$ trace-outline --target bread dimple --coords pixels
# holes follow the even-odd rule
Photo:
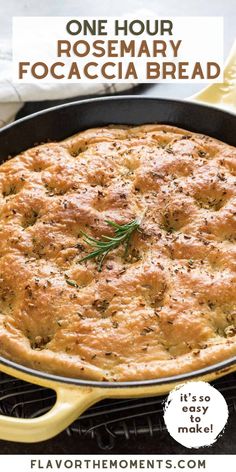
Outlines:
[[[0,170],[0,354],[23,365],[70,377],[117,381],[149,379],[189,372],[236,355],[236,255],[235,248],[236,226],[236,149],[215,139],[167,125],[145,125],[136,127],[112,126],[84,131],[60,143],[47,143],[28,150],[2,164]],[[127,255],[122,245],[108,253],[100,273],[95,260],[80,261],[92,250],[83,237],[83,231],[96,239],[115,234],[107,219],[122,225],[141,217],[141,229],[133,234]]]

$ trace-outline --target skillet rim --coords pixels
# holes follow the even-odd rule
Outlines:
[[[63,104],[47,108],[26,116],[18,119],[0,128],[0,135],[4,132],[25,122],[32,120],[37,117],[46,114],[59,110],[75,106],[89,103],[104,102],[114,101],[135,100],[139,101],[143,100],[148,102],[153,100],[158,102],[165,103],[169,102],[175,104],[183,104],[194,107],[194,108],[216,110],[216,112],[227,116],[227,115],[236,120],[236,114],[228,110],[224,110],[215,106],[206,104],[201,102],[197,102],[185,99],[166,98],[162,97],[149,96],[145,96],[138,94],[136,95],[127,95],[103,96],[94,98],[84,99],[73,101]]]
[[[216,373],[225,369],[230,371],[230,367],[236,364],[236,356],[230,358],[215,364],[213,364],[204,368],[181,374],[169,377],[153,378],[155,379],[118,382],[87,380],[61,376],[30,368],[14,362],[0,356],[0,364],[9,367],[26,374],[43,379],[65,384],[89,387],[116,389],[158,386],[162,386],[166,384],[172,384],[178,382],[191,380],[198,377]],[[193,101],[184,99],[165,98],[152,96],[134,95],[105,96],[87,99],[78,100],[48,108],[39,111],[17,120],[5,126],[0,129],[0,136],[9,130],[31,120],[38,119],[36,117],[67,108],[74,107],[84,104],[102,102],[131,100],[134,101],[155,101],[163,103],[183,104],[198,109],[215,109],[217,113],[230,117],[236,120],[236,114],[228,110],[226,111],[216,107],[202,103],[197,103]]]
[[[168,385],[183,381],[188,381],[200,377],[223,371],[225,370],[230,372],[230,367],[236,364],[236,356],[230,358],[220,362],[201,369],[169,377],[153,378],[155,379],[118,382],[89,380],[73,378],[74,377],[66,377],[53,374],[38,370],[19,364],[0,356],[0,366],[3,365],[37,378],[64,384],[86,387],[113,389],[137,388],[142,387],[148,387]]]

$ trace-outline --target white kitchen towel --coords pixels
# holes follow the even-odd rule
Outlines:
[[[25,102],[32,101],[54,100],[65,99],[90,95],[103,95],[112,94],[125,91],[134,88],[136,84],[130,83],[108,84],[110,83],[82,84],[40,84],[27,84],[13,83],[11,76],[12,60],[12,56],[10,44],[8,41],[1,40],[0,43],[0,127],[2,127],[14,120],[17,113],[22,107]]]

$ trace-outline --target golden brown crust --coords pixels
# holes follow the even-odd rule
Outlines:
[[[24,365],[70,377],[121,381],[163,377],[187,372],[213,364],[236,354],[236,251],[235,247],[236,225],[236,149],[214,139],[166,125],[147,125],[136,127],[109,127],[82,132],[60,143],[45,144],[29,150],[3,164],[0,168],[1,211],[0,228],[0,354]],[[114,233],[106,222],[107,218],[122,225],[144,214],[140,231],[133,235],[129,256],[125,259],[123,246],[113,250],[105,260],[102,271],[98,272],[95,261],[78,262],[92,249],[83,241],[81,230],[96,238]]]

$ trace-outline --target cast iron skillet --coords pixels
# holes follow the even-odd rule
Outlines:
[[[203,105],[183,101],[134,96],[120,96],[79,101],[46,110],[22,119],[6,127],[0,131],[0,159],[2,163],[9,155],[13,156],[24,150],[47,140],[61,140],[76,133],[80,130],[110,124],[129,124],[136,125],[148,123],[161,123],[174,125],[195,132],[206,134],[236,146],[236,115]],[[65,428],[84,411],[87,407],[101,399],[109,397],[133,397],[164,394],[171,390],[174,386],[188,380],[196,379],[212,380],[227,373],[236,370],[236,356],[225,361],[200,370],[181,375],[145,381],[119,382],[118,383],[90,381],[61,377],[34,370],[17,364],[6,359],[0,358],[0,370],[8,374],[26,381],[54,389],[57,393],[57,400],[54,406],[47,414],[35,419],[23,419],[0,416],[0,438],[13,441],[32,442],[44,440],[56,435]]]

